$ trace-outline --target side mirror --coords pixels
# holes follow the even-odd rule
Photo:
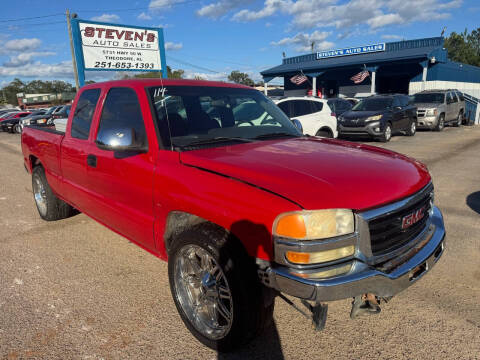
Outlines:
[[[402,110],[402,107],[401,106],[397,106],[393,108],[395,109],[393,110],[397,111]]]
[[[95,142],[98,148],[105,150],[125,152],[147,152],[146,139],[142,136],[138,136],[133,128],[115,128],[111,129],[104,129],[100,130],[97,136],[97,140]]]
[[[291,120],[295,127],[303,134],[303,127],[301,123],[298,119],[293,119]]]

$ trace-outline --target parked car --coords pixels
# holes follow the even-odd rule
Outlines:
[[[261,93],[247,86],[217,82],[158,79],[136,79],[84,85],[76,95],[64,134],[37,126],[27,126],[22,133],[22,148],[25,167],[32,176],[33,198],[41,218],[51,221],[69,217],[75,208],[168,262],[168,274],[172,296],[181,318],[195,337],[204,344],[219,351],[228,351],[253,339],[272,319],[276,296],[288,295],[301,299],[317,330],[322,329],[326,321],[328,301],[354,298],[350,316],[378,312],[380,299],[389,298],[410,286],[432,269],[443,253],[445,232],[441,211],[434,205],[432,180],[427,168],[418,161],[388,150],[365,145],[302,135],[283,112]],[[258,106],[251,119],[234,117],[244,102]],[[210,107],[218,118],[208,116]]]
[[[338,119],[338,131],[340,136],[368,135],[373,138],[384,142],[388,142],[393,134],[401,131],[406,133],[407,136],[412,136],[416,133],[417,117],[417,108],[413,105],[408,96],[399,94],[394,94],[390,95],[379,95],[371,96],[362,100],[349,111],[342,114]]]
[[[15,109],[4,109],[0,110],[0,119],[4,118],[8,114],[14,113],[15,112],[19,112],[19,110]]]
[[[462,124],[465,113],[465,100],[462,93],[457,90],[428,90],[413,95],[413,101],[417,107],[418,127],[421,128],[433,129],[441,132],[446,124],[451,124],[454,126],[459,126]]]
[[[24,119],[19,123],[22,128],[27,125],[31,125],[46,124],[49,120],[54,112],[63,106],[53,106],[48,109],[45,113],[46,114],[40,115],[31,116],[29,117]]]
[[[28,122],[34,117],[43,116],[48,111],[45,109],[40,109],[36,110],[32,110],[30,115],[20,119],[18,123],[14,125],[14,127],[13,131],[20,134],[23,128],[23,123]]]
[[[19,123],[20,119],[21,119],[31,114],[30,112],[15,112],[17,113],[12,113],[10,114],[2,120],[0,120],[0,126],[2,130],[3,131],[7,131],[13,133],[14,131],[15,126]]]
[[[55,110],[52,114],[51,119],[56,120],[54,119],[64,118],[68,118],[71,105],[64,105],[66,106],[62,106]]]
[[[327,100],[314,97],[287,97],[275,102],[280,109],[292,120],[296,119],[300,122],[303,129],[303,133],[312,136],[319,136],[333,138],[337,138],[337,119],[333,110],[329,105]]]
[[[351,110],[354,104],[351,103],[348,99],[340,98],[328,98],[327,102],[332,112],[337,118],[345,112]]]

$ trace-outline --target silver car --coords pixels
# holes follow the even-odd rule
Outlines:
[[[422,128],[433,129],[437,131],[442,131],[446,124],[451,124],[454,126],[460,126],[463,122],[465,111],[465,101],[462,93],[457,90],[451,89],[449,90],[433,90],[423,91],[414,95],[413,97],[413,101],[417,107],[417,118],[418,120],[417,127]]]

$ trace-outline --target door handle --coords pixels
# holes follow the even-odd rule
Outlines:
[[[95,155],[91,155],[91,154],[87,156],[87,165],[91,167],[96,167],[97,165],[97,157]]]

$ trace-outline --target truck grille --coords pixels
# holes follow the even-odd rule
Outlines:
[[[417,110],[417,117],[425,117],[426,110]]]
[[[375,218],[369,221],[369,227],[372,253],[375,257],[395,250],[405,245],[422,232],[429,217],[429,213],[433,204],[432,197],[433,185],[430,184],[428,188],[422,191],[423,195],[417,199],[403,207],[392,212]],[[405,228],[401,227],[405,218],[424,207],[423,217],[411,225]]]

